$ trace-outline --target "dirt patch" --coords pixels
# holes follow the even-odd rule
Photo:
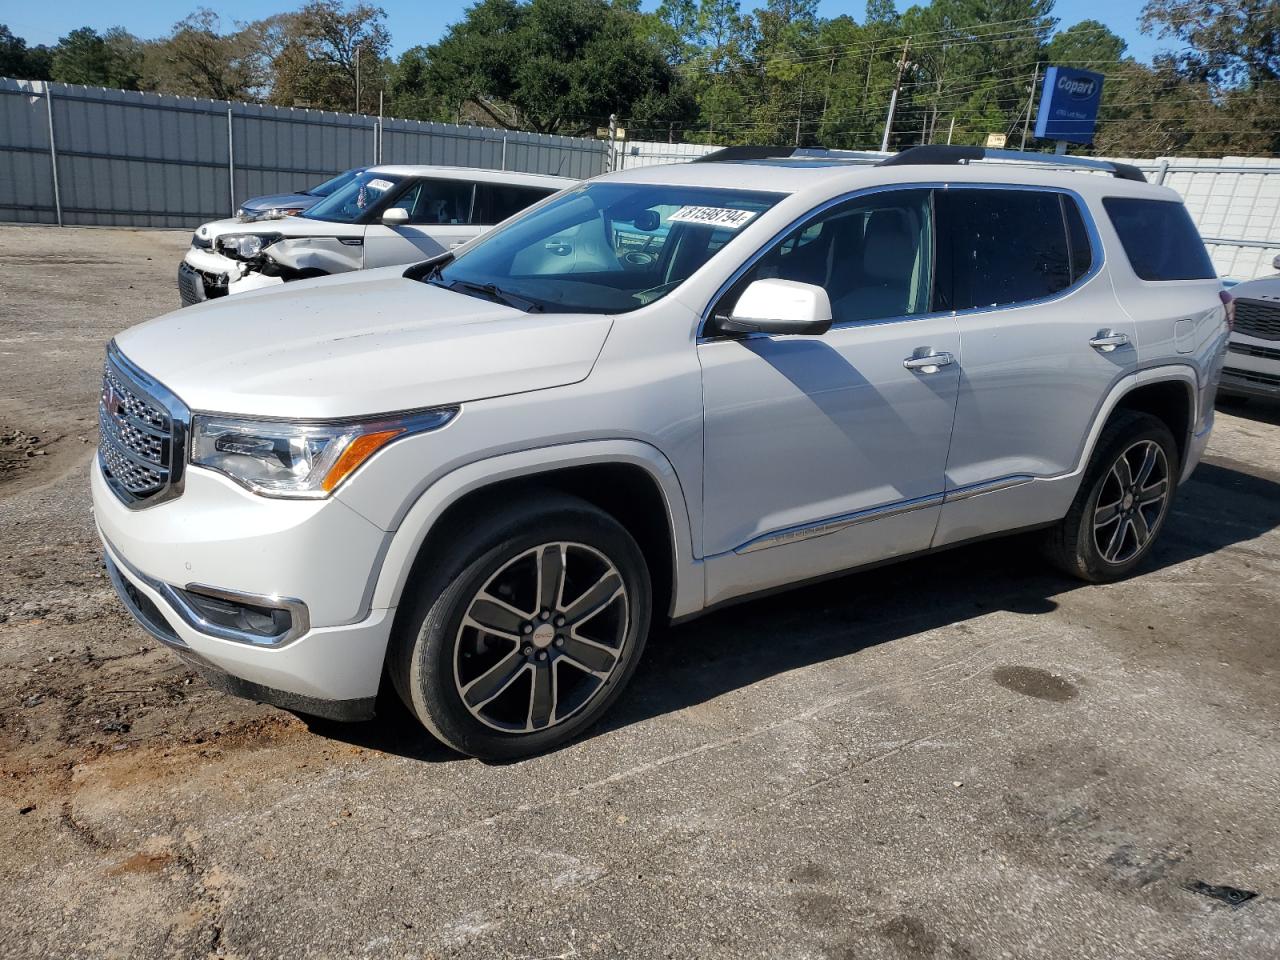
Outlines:
[[[1079,692],[1076,685],[1062,677],[1042,669],[1023,666],[1002,666],[993,670],[993,678],[998,685],[1024,695],[1057,703],[1066,702],[1075,698]]]
[[[22,430],[13,428],[0,424],[0,486],[19,476],[20,471],[30,468],[33,460],[47,455],[47,442]]]
[[[172,862],[174,858],[171,854],[163,853],[156,854],[139,852],[107,871],[108,876],[117,876],[135,873],[152,873],[161,871]]]

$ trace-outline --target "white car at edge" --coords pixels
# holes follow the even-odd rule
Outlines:
[[[179,291],[183,306],[294,280],[420,261],[454,248],[529,206],[579,181],[562,177],[444,166],[384,165],[363,171],[297,216],[249,222],[237,217],[203,224],[193,234],[192,243],[178,270]]]

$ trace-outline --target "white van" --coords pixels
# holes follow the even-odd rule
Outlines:
[[[178,272],[179,291],[183,306],[288,281],[383,266],[411,263],[446,252],[544,198],[579,182],[569,178],[466,168],[430,166],[378,166],[359,173],[340,188],[297,216],[248,223],[240,217],[211,222],[198,227]]]

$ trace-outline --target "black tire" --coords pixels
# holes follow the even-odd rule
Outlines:
[[[478,523],[463,528],[451,539],[446,556],[432,557],[411,578],[393,635],[388,661],[389,675],[402,700],[429,731],[455,751],[487,760],[509,760],[546,751],[582,733],[608,710],[631,678],[641,655],[650,625],[652,592],[644,556],[631,535],[612,517],[583,500],[551,491],[499,509]],[[606,679],[573,668],[581,666],[569,654],[582,644],[573,624],[554,628],[554,642],[542,634],[559,616],[543,626],[535,609],[527,624],[512,629],[513,634],[537,623],[538,647],[531,638],[512,646],[500,633],[490,634],[469,624],[481,591],[501,577],[524,582],[526,556],[539,572],[546,554],[538,547],[564,544],[556,562],[568,571],[556,592],[567,600],[563,613],[572,613],[567,598],[574,573],[585,571],[579,582],[588,583],[598,570],[606,570],[597,583],[606,583],[608,564],[620,578],[624,597],[602,612],[582,618],[581,629],[608,620],[606,631],[620,639]],[[486,709],[517,709],[526,675],[528,679],[528,724],[534,726],[538,679],[551,676],[553,700],[567,686],[582,700],[560,720],[551,712],[549,725],[524,731],[493,728],[499,718],[476,715],[463,699],[464,670],[474,655],[480,675],[486,674],[487,657],[498,658],[492,669],[524,659],[518,666],[503,667],[502,674],[518,676]],[[523,598],[509,597],[522,610],[530,606]],[[532,597],[534,607],[541,606],[541,597]]]
[[[1120,411],[1107,426],[1100,436],[1078,492],[1067,515],[1046,534],[1042,547],[1048,560],[1063,572],[1083,580],[1096,583],[1116,581],[1129,575],[1150,553],[1168,516],[1170,503],[1175,493],[1180,467],[1176,443],[1167,425],[1152,415],[1135,411]],[[1146,542],[1139,544],[1136,526],[1132,528],[1132,552],[1117,552],[1114,560],[1108,558],[1099,544],[1099,537],[1109,540],[1120,527],[1095,530],[1099,501],[1105,492],[1109,498],[1118,489],[1118,481],[1112,473],[1122,455],[1147,441],[1158,445],[1163,454],[1167,481],[1166,493],[1158,511],[1140,507],[1147,531]],[[1122,509],[1133,513],[1134,507],[1122,499]]]

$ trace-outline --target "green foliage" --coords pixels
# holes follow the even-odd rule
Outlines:
[[[438,119],[478,118],[496,125],[545,133],[585,133],[605,124],[614,111],[643,123],[687,118],[692,112],[692,101],[681,88],[661,43],[638,30],[641,15],[623,5],[612,5],[602,0],[482,0],[436,44],[407,52],[395,74],[394,102],[419,104],[417,115]]]
[[[24,38],[14,36],[7,25],[0,24],[0,76],[22,79],[43,80],[51,79],[51,51],[45,46],[28,47]]]
[[[0,74],[205,96],[374,112],[384,91],[388,115],[494,125],[543,132],[589,134],[615,113],[632,139],[675,139],[713,143],[790,143],[878,149],[896,82],[901,81],[889,141],[896,148],[927,142],[982,143],[989,134],[1006,134],[1015,147],[1031,129],[1044,67],[1053,63],[1094,69],[1107,77],[1095,151],[1115,155],[1280,153],[1280,4],[1273,0],[1146,0],[1141,28],[1178,47],[1149,65],[1126,56],[1126,42],[1097,20],[1058,26],[1052,0],[930,0],[899,12],[893,0],[867,0],[864,17],[823,18],[813,0],[713,0],[662,0],[655,6],[635,0],[478,0],[437,44],[411,47],[393,61],[383,10],[360,0],[310,0],[294,12],[225,26],[212,10],[198,9],[158,40],[140,41],[118,27],[102,35],[87,27],[70,32],[55,48],[31,47],[0,25]],[[1028,136],[1028,149],[1050,149]]]
[[[139,41],[120,27],[114,27],[101,36],[92,28],[82,27],[61,38],[52,53],[51,76],[53,80],[66,83],[133,89],[138,89],[142,71],[143,49]]]

